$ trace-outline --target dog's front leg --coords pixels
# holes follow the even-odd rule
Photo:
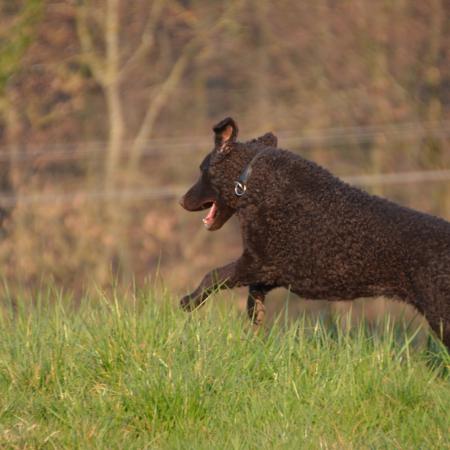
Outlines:
[[[190,294],[187,295],[181,299],[180,304],[183,309],[187,311],[191,311],[204,303],[204,302],[210,294],[217,290],[227,288],[233,288],[237,283],[237,279],[236,262],[233,262],[222,267],[215,269],[207,274],[203,279],[199,286]]]
[[[251,284],[249,287],[249,292],[247,300],[247,313],[249,318],[256,327],[259,327],[262,323],[264,319],[265,315],[265,307],[264,305],[266,294],[276,286],[272,286],[260,284]]]

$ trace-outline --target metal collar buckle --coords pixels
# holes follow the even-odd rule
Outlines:
[[[245,183],[243,183],[240,181],[235,181],[235,187],[234,191],[236,195],[236,196],[240,197],[244,195],[246,191],[247,188]]]

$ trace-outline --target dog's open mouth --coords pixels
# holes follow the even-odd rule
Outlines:
[[[214,202],[204,205],[206,209],[208,207],[210,208],[206,217],[203,218],[203,222],[206,228],[210,229],[214,223],[217,216],[218,210],[217,203],[215,202]]]
[[[193,200],[189,198],[189,195],[185,195],[180,200],[180,205],[188,211],[201,211],[208,210],[208,212],[203,219],[203,224],[208,231],[214,231],[220,229],[227,220],[234,214],[235,210],[227,206],[227,204],[216,198],[210,197],[205,198],[199,201],[194,196]]]

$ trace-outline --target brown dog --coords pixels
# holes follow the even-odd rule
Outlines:
[[[400,299],[413,305],[427,318],[433,330],[450,346],[450,222],[401,206],[348,185],[318,165],[290,152],[276,148],[276,138],[270,133],[258,139],[245,143],[237,142],[238,127],[232,118],[226,118],[214,127],[214,148],[201,163],[199,179],[179,202],[188,211],[210,210],[203,221],[209,231],[217,230],[236,212],[240,222],[244,249],[241,257],[236,261],[208,273],[195,291],[181,299],[182,307],[189,310],[201,305],[214,290],[239,286],[249,286],[248,313],[255,323],[260,323],[264,313],[263,303],[266,293],[276,287],[285,287],[302,297],[310,299],[351,300],[360,297],[388,296]]]

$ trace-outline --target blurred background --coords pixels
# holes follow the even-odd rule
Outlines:
[[[241,250],[239,227],[234,219],[216,234],[204,231],[201,213],[187,213],[178,206],[178,198],[197,177],[200,160],[212,147],[211,126],[229,114],[239,122],[242,140],[271,130],[279,137],[279,145],[315,161],[366,190],[421,210],[450,219],[450,4],[444,0],[422,2],[402,0],[293,1],[233,0],[225,2],[201,0],[66,0],[0,0],[0,269],[4,297],[18,291],[32,294],[50,282],[73,293],[75,299],[93,287],[107,289],[113,284],[125,290],[159,274],[176,298],[196,286],[204,272],[238,256]],[[330,304],[292,299],[291,314],[318,309],[322,315],[348,309],[348,303]],[[365,307],[363,300],[354,308],[371,319],[398,307],[382,298]],[[268,301],[272,314],[287,302],[285,291]],[[234,298],[241,305],[245,291]]]

